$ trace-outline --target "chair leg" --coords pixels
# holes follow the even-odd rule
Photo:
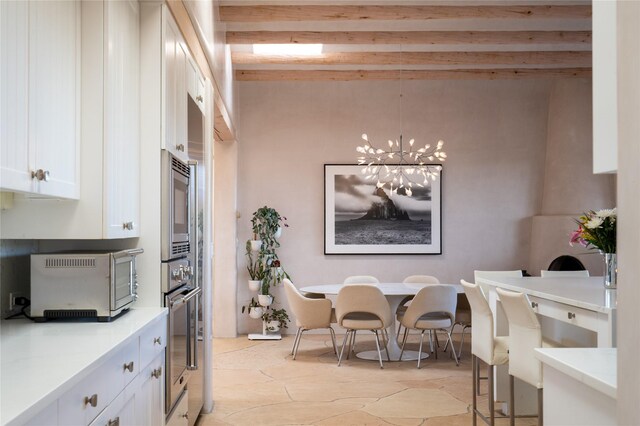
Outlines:
[[[459,362],[458,357],[456,353],[455,348],[453,344],[451,335],[449,331],[448,330],[444,330],[447,334],[448,341],[446,342],[451,344],[451,353],[453,356],[457,366],[459,366]]]
[[[478,367],[477,364],[477,357],[473,354],[471,355],[472,369],[472,407],[473,411],[472,422],[472,426],[477,426],[477,385],[476,376]]]
[[[423,345],[423,341],[424,335],[425,330],[422,330],[420,340],[419,350],[417,364],[417,368],[420,369],[421,357],[422,349]]]
[[[356,330],[352,330],[351,339],[350,343],[349,344],[349,350],[347,354],[347,359],[350,359],[351,352],[355,354],[355,346]]]
[[[302,335],[305,330],[301,328],[300,331],[298,339],[297,338],[295,349],[294,347],[293,360],[297,359],[296,358],[298,349],[301,339]]]
[[[380,348],[380,344],[378,332],[377,330],[371,330],[374,331],[376,340],[376,345],[378,353],[379,358],[380,368],[382,369],[384,368],[383,365],[382,357]]]
[[[488,394],[488,398],[490,425],[493,426],[495,425],[495,407],[494,384],[494,366],[489,364],[488,369],[488,383],[489,389]]]
[[[429,330],[429,338],[430,352],[433,353],[434,351],[433,339],[432,330]]]
[[[342,365],[341,364],[341,361],[344,351],[345,346],[348,339],[352,330],[347,330],[345,335],[339,357],[338,358],[338,366]]]
[[[543,388],[539,388],[541,389],[538,389],[538,426],[543,426],[544,419],[543,418]]]
[[[389,352],[388,348],[389,344],[389,337],[386,329],[383,328],[382,331],[384,345],[385,351],[387,355],[387,358],[389,362],[391,361]],[[385,338],[386,335],[386,340]]]
[[[332,327],[327,327],[329,328],[333,346],[334,352],[335,355],[338,356],[338,352],[337,349],[335,332]]]
[[[476,357],[476,360],[477,366],[475,374],[474,379],[476,383],[476,395],[480,396],[480,377],[479,358]]]
[[[437,335],[437,330],[431,330],[429,331],[434,333],[433,334],[435,342],[435,350],[432,350],[433,353],[436,360],[438,359],[438,352],[437,348],[439,347]]]
[[[299,338],[300,336],[302,327],[299,327],[296,334],[292,348],[291,353],[291,355],[293,355]]]
[[[463,346],[465,331],[470,327],[466,326],[463,326],[461,337],[461,339],[458,354],[458,359],[461,359],[462,350]]]
[[[510,426],[515,426],[515,402],[514,381],[514,377],[513,375],[509,375],[509,404],[510,422]]]
[[[399,359],[399,361],[402,361],[402,357],[404,350],[407,338],[408,333],[408,329],[406,327],[405,329],[402,346],[401,353]]]
[[[454,323],[451,327],[449,331],[450,334],[453,334],[454,329],[457,324],[458,326],[458,323]],[[443,349],[443,352],[446,352],[448,348],[449,344],[449,343],[448,339]]]

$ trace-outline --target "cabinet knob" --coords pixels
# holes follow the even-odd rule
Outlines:
[[[98,402],[98,396],[97,394],[93,394],[92,396],[84,398],[84,404],[87,405],[91,405],[92,407],[96,407]]]
[[[107,426],[119,426],[119,417],[114,418],[113,420],[109,419],[108,422]]]
[[[132,361],[123,365],[125,371],[128,370],[129,372],[133,372],[134,366],[134,362]]]
[[[134,222],[126,222],[124,223],[123,224],[123,229],[126,230],[133,230],[134,228]]]
[[[184,144],[178,144],[176,147],[177,150],[183,152],[185,151],[185,147]]]
[[[203,102],[203,97],[200,95],[199,94],[196,98],[197,101],[199,102]]]
[[[538,307],[538,303],[536,302],[531,302],[531,304],[532,308],[536,308]]]
[[[157,368],[159,369],[154,369],[151,374],[151,376],[157,379],[161,377],[162,373],[162,367]]]
[[[160,346],[161,342],[161,337],[157,337],[155,338],[154,338],[153,342],[154,346],[155,344],[159,344]]]
[[[189,418],[188,413],[189,412],[185,412],[181,417],[182,417],[186,419],[187,419]]]
[[[575,313],[569,312],[568,313],[568,319],[575,319],[576,315]]]
[[[36,179],[39,181],[43,181],[48,182],[50,179],[50,172],[47,170],[39,169],[31,172],[31,175],[32,179]]]

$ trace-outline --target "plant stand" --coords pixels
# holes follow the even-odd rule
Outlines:
[[[269,333],[267,330],[267,322],[263,320],[263,330],[262,334],[254,333],[248,335],[248,339],[251,340],[281,340],[282,338],[281,334],[278,332]]]

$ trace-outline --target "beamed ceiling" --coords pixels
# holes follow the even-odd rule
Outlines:
[[[387,1],[383,2],[327,1],[251,2],[243,0],[228,0],[221,3],[220,16],[226,25],[226,40],[231,46],[233,62],[237,80],[244,81],[301,80],[381,80],[404,79],[477,79],[591,77],[591,3],[583,1],[564,2],[556,1],[423,1],[419,2]],[[323,43],[323,52],[320,56],[258,55],[253,53],[252,44]]]

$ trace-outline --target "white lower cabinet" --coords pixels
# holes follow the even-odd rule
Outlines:
[[[136,391],[136,403],[135,408],[136,420],[135,424],[138,426],[154,426],[164,424],[164,390],[165,388],[164,353],[162,353],[151,362],[139,375],[135,385]]]
[[[163,426],[165,419],[165,373],[164,369],[167,317],[145,327],[118,349],[109,354],[104,362],[68,391],[51,404],[23,424],[33,426],[80,426]],[[154,353],[155,357],[150,360],[147,355]],[[185,405],[184,413],[188,412]]]
[[[185,389],[173,410],[167,418],[166,422],[166,426],[189,426],[188,411],[188,390]]]

